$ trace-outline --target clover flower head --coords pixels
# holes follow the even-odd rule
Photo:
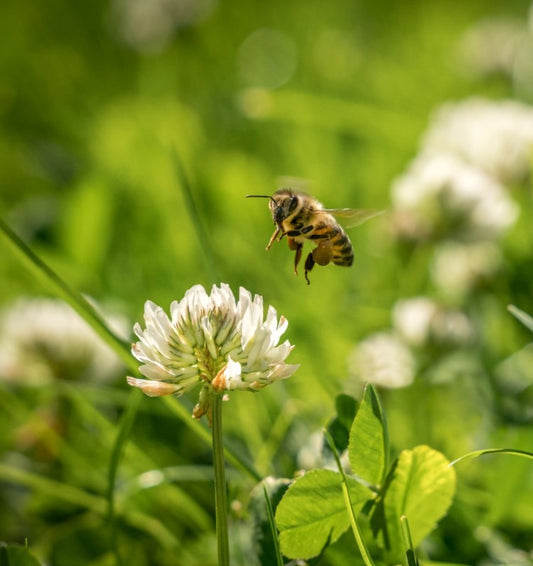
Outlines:
[[[461,301],[481,283],[486,280],[494,277],[503,264],[502,250],[493,242],[480,241],[467,243],[461,242],[445,241],[437,245],[431,267],[431,278],[436,287],[447,297],[455,301]]]
[[[516,62],[527,43],[527,28],[520,19],[505,17],[488,17],[476,23],[466,31],[460,42],[458,51],[459,61],[466,70],[480,76],[484,76],[503,73],[506,77],[512,77],[515,73]]]
[[[392,198],[398,225],[397,230],[400,236],[419,240],[433,237],[450,235],[467,241],[498,238],[513,224],[519,214],[516,204],[511,200],[502,184],[482,170],[468,163],[452,153],[427,151],[417,156],[406,172],[396,179],[392,188]]]
[[[503,100],[495,101],[476,97],[459,102],[448,102],[438,109],[424,138],[423,145],[426,151],[454,154],[503,183],[521,180],[531,173],[531,153],[533,149],[533,106],[514,100]]]
[[[470,342],[474,335],[474,331],[471,323],[467,316],[461,311],[445,307],[428,297],[420,296],[397,301],[393,308],[393,320],[395,329],[401,337],[409,346],[418,347],[430,344],[461,346]]]
[[[416,368],[414,357],[409,347],[397,336],[391,332],[383,331],[371,335],[359,343],[349,359],[352,373],[360,383],[369,383],[386,388],[399,388],[408,386],[414,381]]]
[[[172,302],[169,316],[153,302],[147,300],[144,311],[145,329],[138,322],[133,329],[139,340],[131,346],[134,357],[141,362],[140,371],[147,379],[128,378],[129,384],[140,389],[149,396],[175,395],[179,396],[194,388],[198,384],[203,384],[199,402],[192,413],[198,419],[209,410],[210,394],[239,389],[256,391],[277,380],[288,378],[299,366],[284,363],[293,347],[288,341],[278,344],[289,323],[283,316],[278,319],[276,310],[269,305],[265,318],[262,295],[253,296],[241,286],[237,302],[228,284],[213,287],[209,295],[201,285],[196,285],[189,289],[182,300]]]
[[[0,379],[16,383],[30,385],[39,385],[48,383],[56,379],[81,379],[105,381],[118,376],[121,369],[121,364],[112,350],[104,343],[84,320],[67,304],[59,300],[41,297],[21,297],[0,312]],[[123,319],[115,316],[106,319],[118,334],[125,334],[126,323]]]

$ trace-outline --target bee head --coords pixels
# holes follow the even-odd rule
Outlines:
[[[284,220],[288,218],[296,209],[300,198],[290,189],[280,189],[271,197],[271,201],[269,204],[274,222],[279,225]]]
[[[266,198],[270,199],[269,206],[274,223],[279,226],[285,219],[289,217],[298,205],[299,198],[294,192],[289,189],[280,189],[273,195],[247,195],[247,198]]]

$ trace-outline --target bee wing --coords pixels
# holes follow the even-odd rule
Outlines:
[[[276,185],[280,188],[289,188],[293,189],[297,191],[309,191],[312,187],[312,183],[307,179],[302,178],[294,176],[284,175],[276,177]]]
[[[345,228],[352,228],[361,224],[372,218],[384,213],[385,211],[381,209],[364,209],[343,208],[339,209],[322,209],[326,212],[337,218]]]

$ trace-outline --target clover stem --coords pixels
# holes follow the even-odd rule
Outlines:
[[[218,562],[219,566],[229,566],[229,550],[227,506],[227,500],[224,459],[224,452],[222,428],[222,394],[215,394],[212,398],[212,434],[213,454],[215,498],[216,538],[217,538],[218,558]]]

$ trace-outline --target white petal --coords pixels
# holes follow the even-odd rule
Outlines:
[[[235,389],[240,389],[243,383],[241,376],[242,369],[240,363],[233,361],[230,356],[224,374],[226,382],[226,389],[230,390]]]
[[[300,366],[300,364],[281,364],[276,366],[273,371],[270,375],[270,379],[274,381],[275,380],[285,379],[291,376]]]
[[[165,367],[153,361],[148,361],[150,362],[139,367],[139,371],[146,377],[150,379],[161,381],[167,380],[172,378],[172,373],[168,371]]]
[[[203,333],[204,342],[205,342],[208,348],[210,354],[213,359],[217,359],[218,355],[217,349],[214,340],[214,330],[211,322],[207,316],[204,316],[200,322],[200,326]]]
[[[139,388],[147,395],[151,397],[171,395],[172,394],[181,394],[180,387],[174,384],[157,381],[138,379],[128,376],[127,381],[130,386]]]
[[[239,299],[237,307],[238,309],[239,318],[243,318],[246,311],[249,307],[252,301],[252,297],[250,292],[241,286],[239,289]]]

